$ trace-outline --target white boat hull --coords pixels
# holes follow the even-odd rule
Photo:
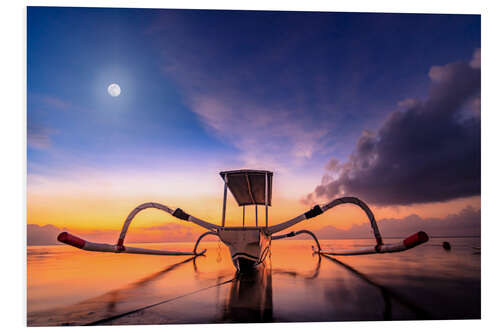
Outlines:
[[[243,270],[251,268],[265,260],[269,252],[270,248],[271,237],[266,234],[263,228],[240,228],[228,227],[219,231],[219,236],[223,243],[229,247],[234,266],[239,270]]]

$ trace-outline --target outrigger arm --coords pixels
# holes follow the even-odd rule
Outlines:
[[[317,205],[305,213],[285,222],[269,227],[263,228],[265,233],[273,240],[289,237],[293,237],[302,233],[307,233],[313,237],[318,247],[317,252],[322,254],[339,255],[357,255],[375,253],[396,252],[406,250],[421,244],[427,242],[429,238],[425,232],[421,231],[408,237],[399,243],[391,244],[384,244],[373,213],[366,203],[355,197],[341,197],[321,206]],[[198,245],[202,238],[208,235],[214,235],[220,237],[220,231],[225,228],[220,226],[204,221],[186,213],[182,209],[178,208],[174,210],[164,205],[152,202],[148,202],[140,205],[130,212],[124,223],[118,240],[116,244],[95,243],[87,241],[63,231],[57,238],[59,241],[78,248],[89,251],[162,255],[202,255],[206,251],[196,252]],[[281,235],[271,236],[271,235],[291,227],[296,224],[305,220],[313,218],[338,205],[347,203],[356,205],[362,209],[369,219],[376,241],[376,245],[371,247],[342,251],[322,251],[317,237],[311,232],[307,230],[302,230]],[[147,249],[124,246],[125,237],[131,222],[138,213],[149,208],[155,208],[166,212],[179,219],[191,222],[204,228],[210,230],[199,237],[192,252],[182,251],[174,251]]]
[[[125,221],[122,228],[118,241],[117,246],[122,246],[129,226],[135,216],[141,211],[150,208],[155,208],[166,212],[179,219],[188,221],[194,223],[211,231],[218,231],[221,227],[202,220],[188,214],[183,211],[182,209],[178,208],[175,211],[168,207],[162,204],[151,202],[140,205],[130,212]]]
[[[292,219],[288,221],[275,225],[271,227],[267,228],[268,233],[271,234],[281,231],[307,219],[313,218],[338,205],[349,203],[359,206],[366,214],[368,217],[376,239],[378,244],[382,244],[382,240],[374,215],[368,206],[364,202],[359,199],[355,197],[344,197],[333,200],[322,206],[317,205],[307,212]]]
[[[339,255],[357,255],[377,253],[398,252],[407,250],[426,242],[430,239],[423,230],[416,233],[397,243],[391,244],[384,244],[373,213],[366,203],[355,197],[341,197],[333,200],[326,204],[321,206],[317,205],[307,212],[288,221],[266,228],[269,235],[279,232],[307,219],[313,218],[336,206],[349,203],[359,206],[365,213],[369,219],[376,241],[376,245],[369,247],[343,251],[322,251],[316,236],[310,231],[304,230],[297,232],[292,232],[288,234],[276,236],[272,236],[272,239],[278,239],[295,236],[300,233],[309,233],[314,239],[318,246],[318,253],[322,254]]]
[[[143,254],[162,255],[202,255],[206,251],[196,252],[196,246],[192,252],[182,251],[174,251],[147,249],[124,246],[124,240],[130,224],[135,216],[141,211],[150,208],[155,208],[166,212],[180,219],[191,222],[207,229],[211,232],[215,234],[221,227],[199,219],[184,212],[182,209],[178,208],[174,210],[164,205],[158,203],[149,202],[140,205],[130,212],[123,225],[117,244],[110,244],[90,242],[65,232],[60,233],[57,239],[61,242],[84,250],[102,252],[127,253]]]
[[[276,240],[284,238],[293,237],[294,237],[300,234],[308,234],[313,238],[317,245],[318,249],[318,250],[314,252],[319,252],[321,251],[321,247],[319,242],[316,236],[311,231],[307,230],[301,230],[297,231],[293,231],[289,233],[280,235],[273,236],[272,235],[271,240]]]

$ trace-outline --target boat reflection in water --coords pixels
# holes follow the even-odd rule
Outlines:
[[[273,322],[273,301],[272,278],[272,274],[269,262],[262,264],[251,270],[240,273],[236,273],[230,289],[227,303],[224,307],[221,320],[223,322],[241,322],[245,323],[258,322]]]
[[[473,246],[478,246],[479,240],[453,240],[453,251],[446,251],[432,243],[441,244],[442,240],[437,239],[421,247],[399,254],[334,258],[330,256],[318,256],[311,253],[312,242],[299,240],[273,242],[272,255],[259,269],[245,273],[236,273],[228,250],[214,242],[205,242],[202,247],[207,249],[206,256],[185,259],[148,256],[97,253],[90,255],[67,247],[53,246],[28,248],[28,326],[64,325],[114,325],[188,323],[271,322],[372,320],[480,318],[480,255],[474,255]],[[348,240],[344,241],[324,241],[325,247],[339,249],[365,246],[370,240]],[[168,244],[157,244],[159,248],[168,248]],[[175,248],[183,247],[174,243]]]
[[[375,311],[381,310],[378,319],[389,320],[393,320],[392,309],[392,303],[395,302],[404,307],[413,314],[415,319],[432,319],[432,316],[425,310],[421,308],[410,300],[387,287],[379,284],[354,268],[339,260],[327,255],[321,255],[315,254],[316,260],[316,268],[308,272],[306,271],[278,268],[273,269],[271,263],[268,262],[252,271],[241,273],[237,273],[234,280],[231,284],[230,292],[227,304],[224,308],[222,322],[241,322],[245,323],[268,322],[278,321],[273,316],[273,295],[272,284],[273,276],[283,276],[295,279],[299,279],[303,282],[311,281],[317,278],[321,270],[322,258],[336,264],[340,267],[344,268],[351,273],[368,284],[378,289],[381,302],[385,306],[373,308]],[[327,289],[325,295],[331,295],[327,290],[335,288],[334,284]],[[332,297],[332,301],[336,302],[335,297]]]

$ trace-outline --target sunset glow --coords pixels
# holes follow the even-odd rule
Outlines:
[[[221,219],[223,182],[217,174],[223,170],[254,168],[274,171],[273,200],[270,210],[270,225],[281,222],[342,194],[359,196],[371,205],[378,220],[422,219],[422,223],[435,223],[467,214],[480,215],[480,190],[478,173],[480,96],[476,86],[480,65],[479,17],[463,15],[451,23],[438,16],[407,15],[404,23],[392,16],[339,13],[222,12],[86,9],[29,7],[28,12],[28,138],[27,223],[35,228],[49,225],[58,230],[68,230],[96,240],[114,241],[126,216],[134,207],[145,202],[160,202],[172,208],[180,207],[193,215],[219,225]],[[158,211],[142,212],[132,225],[129,241],[191,240],[202,230]],[[368,221],[359,209],[350,206],[338,208],[303,225],[321,234],[329,226],[345,231]],[[240,225],[242,213],[230,196],[228,210],[228,225]],[[470,221],[472,229],[461,226],[448,231],[450,235],[479,231],[479,221]],[[455,101],[446,89],[462,89],[463,100]],[[419,40],[422,46],[410,52],[404,40]],[[76,24],[81,27],[69,34],[59,27]],[[413,117],[417,131],[407,127],[405,117]],[[472,124],[454,123],[453,112]],[[455,164],[450,167],[435,156],[446,156]],[[296,19],[312,30],[299,30]],[[247,213],[248,224],[253,224],[254,212]],[[353,15],[359,15],[356,26],[349,23]],[[468,86],[454,87],[463,78]],[[468,145],[455,141],[468,136]],[[449,36],[444,42],[434,32]],[[397,38],[402,44],[393,45],[392,38]],[[227,25],[237,25],[239,29],[226,29]],[[454,141],[457,149],[446,146]],[[69,61],[81,64],[77,69]],[[440,124],[436,130],[429,124]]]

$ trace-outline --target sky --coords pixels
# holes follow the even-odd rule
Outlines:
[[[480,234],[480,118],[481,36],[479,15],[448,15],[243,11],[28,7],[27,22],[27,179],[28,238],[52,239],[55,232],[67,230],[99,240],[115,240],[127,213],[142,202],[157,201],[173,208],[180,207],[199,218],[220,223],[223,186],[219,171],[246,168],[265,169],[275,172],[270,225],[299,215],[316,204],[344,195],[358,196],[372,206],[377,218],[388,222],[380,230],[389,234],[425,227],[450,234]],[[146,212],[137,217],[128,237],[135,241],[190,240],[202,230],[184,224],[160,212]],[[348,233],[368,221],[356,207],[339,207],[303,225],[327,237]],[[229,199],[228,225],[241,224],[241,210]],[[113,82],[121,86],[119,97],[110,96],[106,88]]]

